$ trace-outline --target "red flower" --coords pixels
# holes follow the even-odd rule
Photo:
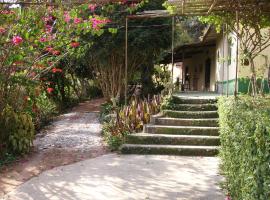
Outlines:
[[[52,53],[52,54],[57,56],[61,54],[61,52],[57,50],[53,50]]]
[[[47,88],[47,91],[49,94],[53,92],[55,90],[52,88]]]
[[[3,10],[1,11],[0,12],[2,14],[7,15],[12,14],[16,14],[14,13],[16,12],[7,10]]]
[[[70,46],[71,44],[71,47],[75,48],[81,45],[80,44],[79,42],[71,42]]]
[[[12,41],[14,45],[18,45],[23,42],[23,39],[19,36],[14,36],[12,40]]]
[[[29,96],[24,96],[24,100],[26,101],[30,101],[31,100]]]
[[[2,34],[6,32],[5,28],[1,27],[0,28],[0,34]]]
[[[53,52],[53,48],[51,47],[46,47],[46,51],[49,52]]]
[[[54,73],[58,73],[56,72],[62,73],[63,70],[59,68],[53,68],[52,71]]]

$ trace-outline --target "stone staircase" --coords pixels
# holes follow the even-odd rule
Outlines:
[[[143,133],[139,133],[128,135],[126,140],[126,144],[122,145],[121,152],[125,154],[154,154],[192,156],[215,156],[218,152],[220,141],[218,130],[218,116],[216,103],[216,99],[210,98],[193,98],[172,96],[172,104],[164,109],[161,114],[152,117],[151,124],[145,125]]]

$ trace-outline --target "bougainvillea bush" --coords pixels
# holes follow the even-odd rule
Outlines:
[[[108,23],[109,19],[94,14],[95,5],[62,6],[60,1],[58,5],[50,6],[43,4],[37,4],[33,5],[29,4],[20,7],[12,8],[8,5],[1,4],[0,7],[0,111],[7,109],[14,113],[16,119],[24,113],[30,117],[38,118],[45,108],[50,107],[54,109],[53,103],[59,93],[64,94],[66,87],[69,83],[66,65],[61,65],[63,59],[72,56],[76,56],[83,52],[85,45],[91,45],[91,43],[84,44],[80,42],[80,38],[84,35],[102,35],[104,25]],[[2,130],[9,126],[10,121],[6,121],[0,125]],[[11,140],[11,133],[10,136],[0,137],[2,139]],[[3,149],[5,141],[0,141],[0,148]],[[22,134],[18,139],[25,140]],[[64,101],[63,95],[60,95]]]
[[[219,99],[220,132],[221,140],[221,147],[220,154],[222,162],[221,167],[223,173],[226,179],[224,186],[228,193],[228,196],[231,196],[233,200],[249,200],[253,199],[260,200],[266,200],[270,199],[270,128],[270,97],[259,97],[255,98],[247,96],[240,96],[239,98],[229,97],[230,98],[223,97]]]

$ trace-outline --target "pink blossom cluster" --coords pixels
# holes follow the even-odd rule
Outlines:
[[[92,24],[92,28],[97,30],[101,27],[100,26],[110,22],[112,21],[108,19],[102,19],[92,18],[91,20]]]
[[[74,24],[78,24],[82,22],[82,19],[80,18],[76,18],[78,17],[74,18]]]
[[[70,23],[71,17],[70,15],[69,12],[65,11],[64,14],[64,21],[68,23],[69,21]]]
[[[89,4],[88,8],[89,8],[91,12],[94,12],[97,6],[96,4]]]
[[[13,44],[17,46],[18,45],[22,43],[23,41],[22,37],[18,36],[14,36],[12,39]]]

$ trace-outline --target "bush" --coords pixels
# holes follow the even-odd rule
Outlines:
[[[155,114],[160,111],[161,96],[154,96],[153,99],[137,100],[131,100],[130,105],[119,108],[115,108],[110,104],[105,104],[102,106],[101,117],[104,123],[103,126],[103,132],[105,139],[112,150],[117,150],[120,145],[123,144],[126,135],[133,132],[137,132],[142,131],[144,124],[150,123],[150,116]]]
[[[270,115],[270,98],[255,98],[242,96],[237,99],[231,97],[227,98],[223,97],[219,99],[220,132],[221,136],[221,150],[220,154],[222,161],[221,169],[224,174],[226,179],[225,186],[233,200],[270,200]]]
[[[23,154],[29,152],[31,147],[32,147],[34,136],[34,131],[35,129],[30,115],[23,113],[16,113],[11,107],[7,106],[3,111],[0,116],[0,143],[1,141],[0,148],[0,158],[7,154],[7,153],[18,154]]]

